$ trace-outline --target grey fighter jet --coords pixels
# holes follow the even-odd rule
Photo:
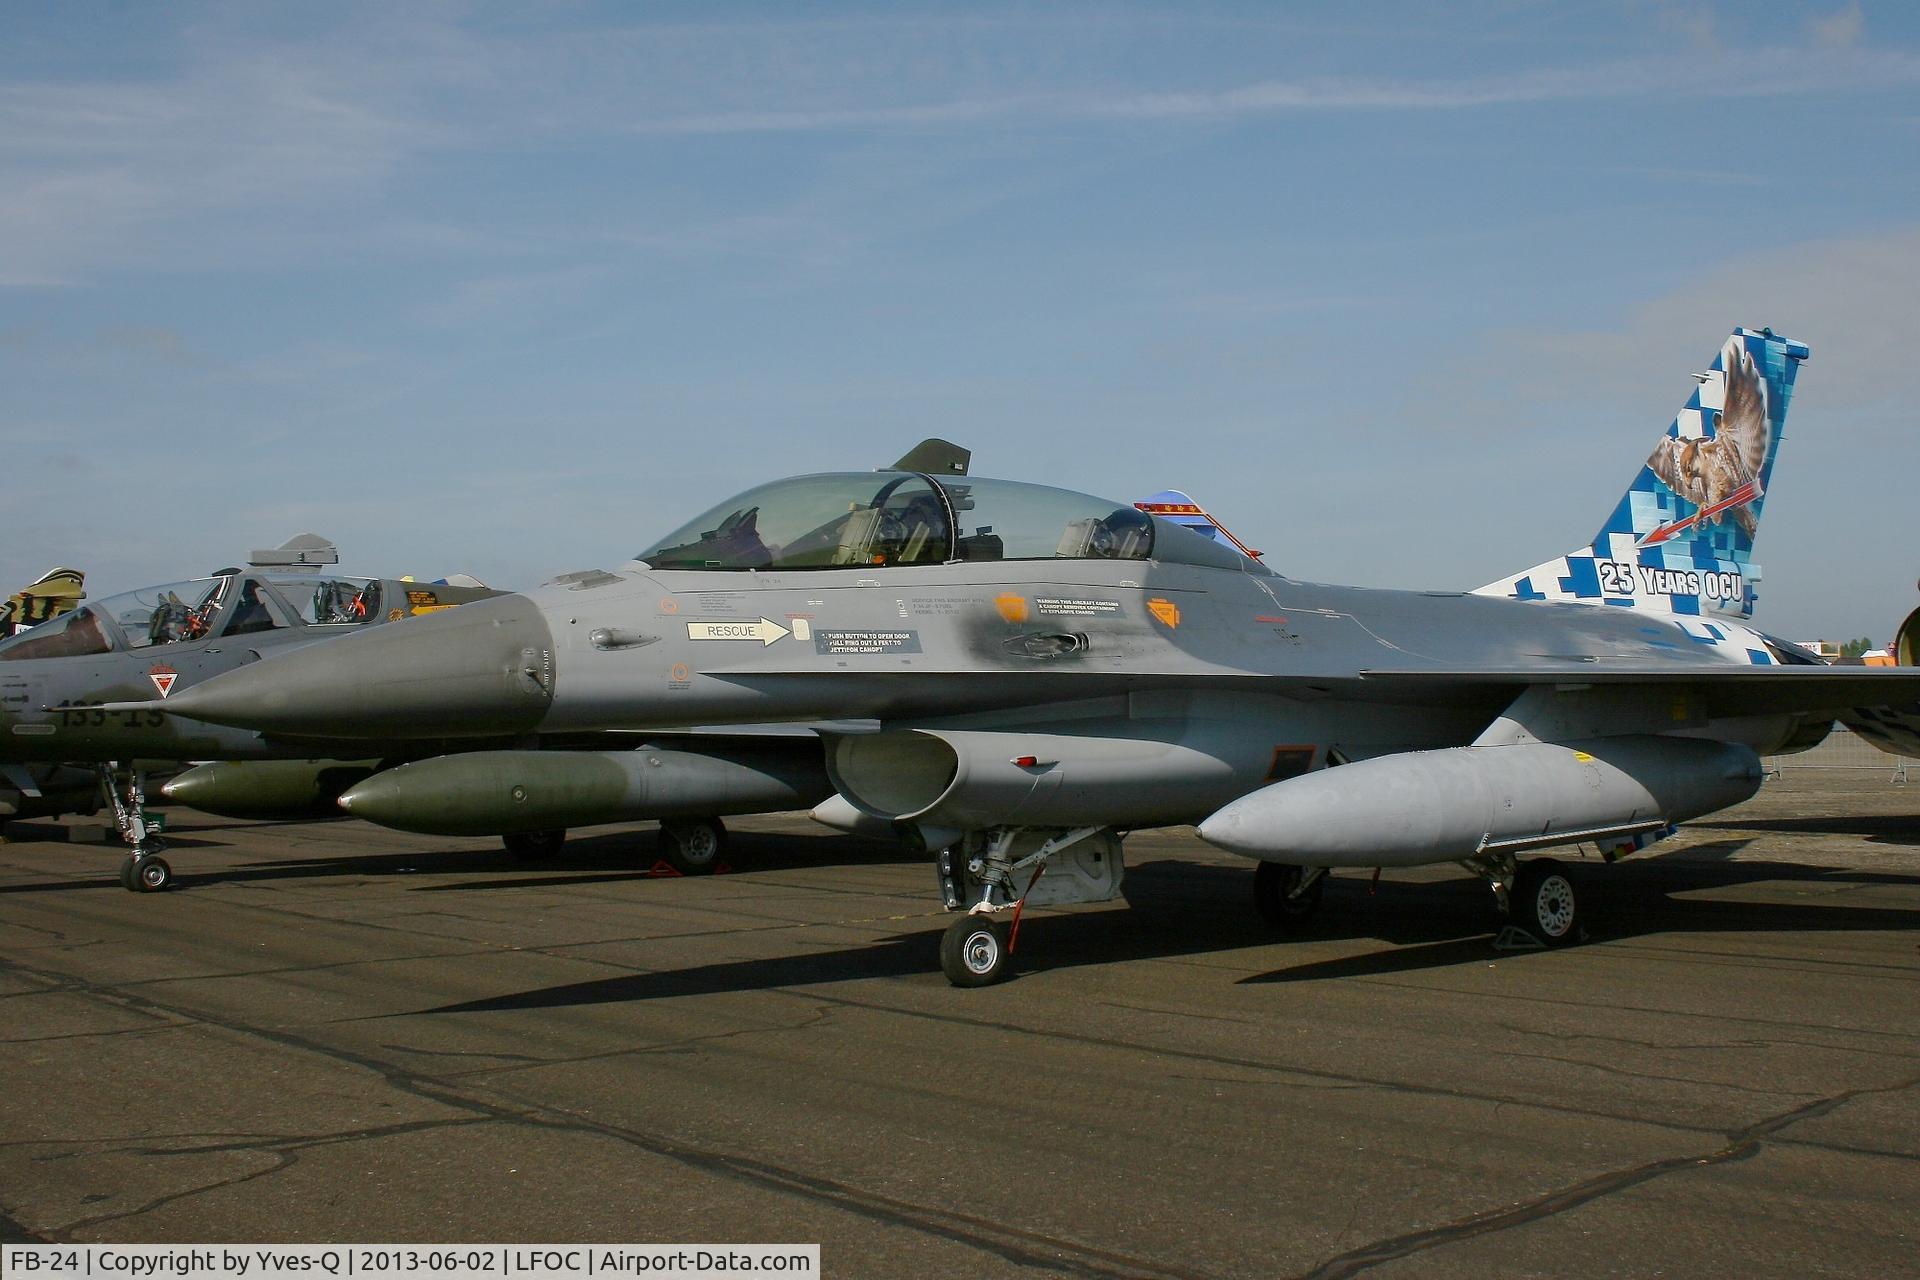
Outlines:
[[[1734,331],[1591,544],[1473,593],[1375,590],[1295,581],[1224,544],[1125,504],[1059,488],[967,476],[917,455],[895,470],[808,475],[764,484],[719,504],[643,549],[634,561],[228,674],[174,697],[196,717],[291,735],[391,737],[422,723],[473,736],[868,718],[865,729],[820,728],[835,796],[814,810],[830,826],[894,831],[936,853],[944,903],[961,914],[942,941],[942,966],[955,984],[982,985],[1005,975],[1023,907],[1111,899],[1120,893],[1125,831],[1193,822],[1204,839],[1256,861],[1255,902],[1279,926],[1296,925],[1314,910],[1327,868],[1457,862],[1488,878],[1515,925],[1551,946],[1580,936],[1574,880],[1559,862],[1522,855],[1584,841],[1612,856],[1644,846],[1680,822],[1748,799],[1763,779],[1759,755],[1812,745],[1846,706],[1913,701],[1920,674],[1818,667],[1749,626],[1758,574],[1749,557],[1803,344],[1744,328]]]
[[[93,602],[0,642],[0,778],[18,797],[4,816],[20,817],[87,809],[80,777],[98,776],[91,786],[104,794],[131,853],[121,873],[127,888],[163,889],[172,878],[145,802],[148,768],[157,762],[325,755],[333,744],[352,756],[370,753],[366,741],[280,743],[257,731],[196,721],[174,713],[169,699],[210,676],[313,641],[499,594],[491,589],[301,572],[285,569],[227,569],[206,578],[145,588]],[[325,543],[306,535],[279,551],[312,558]],[[148,700],[138,709],[105,710],[103,701]],[[288,560],[291,556],[256,552],[256,558]]]

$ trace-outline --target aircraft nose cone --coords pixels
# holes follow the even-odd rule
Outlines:
[[[523,595],[511,594],[297,648],[216,677],[168,698],[170,714],[286,735],[328,738],[425,738],[525,732],[538,724],[551,702],[554,682],[553,635],[536,605]]]

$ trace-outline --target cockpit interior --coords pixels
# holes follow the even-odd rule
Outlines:
[[[863,473],[828,473],[789,478],[751,489],[690,521],[635,557],[654,569],[741,570],[807,570],[925,565],[962,561],[1073,559],[1145,560],[1153,557],[1158,530],[1152,518],[1131,505],[1046,486],[979,478],[941,479],[915,472],[884,471]]]
[[[227,573],[205,578],[138,589],[93,602],[0,643],[0,661],[127,652],[215,638],[244,636],[294,626],[362,623],[380,617],[380,581],[348,577]]]

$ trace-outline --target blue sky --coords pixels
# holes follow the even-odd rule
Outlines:
[[[622,559],[728,493],[789,472],[882,466],[927,434],[970,445],[977,471],[1127,497],[1186,487],[1292,577],[1387,586],[1471,588],[1589,539],[1732,325],[1766,325],[1811,343],[1759,540],[1762,624],[1793,637],[1887,635],[1916,601],[1911,313],[1920,299],[1920,12],[1901,4],[1467,4],[1447,5],[14,5],[0,11],[0,583],[9,589],[56,562],[87,567],[94,595],[204,571],[311,528],[364,572],[471,573],[508,587]]]

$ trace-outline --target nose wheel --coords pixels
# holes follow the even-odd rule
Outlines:
[[[122,865],[120,876],[122,885],[129,891],[147,893],[164,891],[172,885],[173,875],[169,864],[158,854],[159,842],[150,840],[145,847],[131,855]]]
[[[942,970],[953,986],[967,988],[987,986],[1002,981],[1010,974],[1009,926],[984,914],[969,914],[953,921],[943,935],[940,951]]]

